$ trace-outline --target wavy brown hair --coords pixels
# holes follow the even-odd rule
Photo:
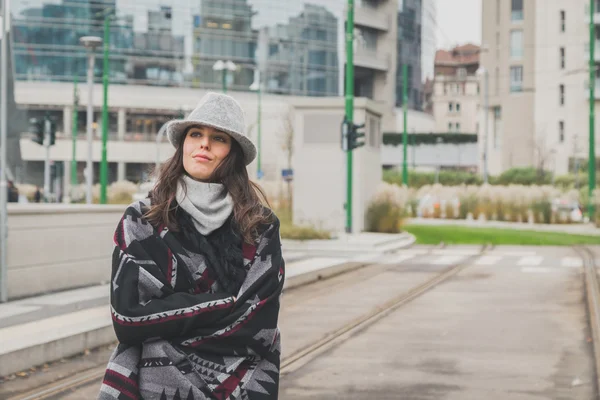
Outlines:
[[[222,183],[233,199],[233,218],[245,242],[250,244],[254,243],[258,236],[258,229],[260,225],[272,222],[274,215],[270,210],[270,206],[265,194],[260,187],[249,179],[242,149],[238,142],[232,138],[230,151],[226,158],[215,168],[209,182]],[[145,215],[154,226],[165,226],[171,230],[176,231],[180,229],[176,216],[178,206],[176,200],[177,185],[180,179],[186,172],[183,165],[183,144],[188,132],[187,129],[174,155],[158,170],[156,183],[150,194],[152,205]]]

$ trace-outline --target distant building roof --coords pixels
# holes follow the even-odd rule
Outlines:
[[[458,46],[450,50],[437,50],[435,57],[435,65],[455,66],[475,64],[479,64],[479,59],[480,47],[472,44],[465,44],[467,45]]]

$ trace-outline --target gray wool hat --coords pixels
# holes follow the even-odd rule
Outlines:
[[[255,158],[257,153],[256,147],[248,137],[245,132],[246,127],[243,109],[237,101],[230,96],[219,93],[209,92],[202,98],[194,110],[184,120],[174,120],[167,122],[166,131],[170,143],[177,149],[182,139],[183,135],[190,126],[199,125],[212,127],[228,134],[239,143],[243,151],[246,165],[250,164]]]

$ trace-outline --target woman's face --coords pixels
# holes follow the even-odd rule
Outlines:
[[[184,140],[183,149],[183,165],[186,172],[194,179],[200,181],[208,181],[214,171],[227,156],[231,149],[231,141],[233,140],[229,135],[211,127],[201,126],[196,126],[189,129]]]

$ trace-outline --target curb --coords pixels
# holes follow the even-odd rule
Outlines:
[[[64,325],[55,322],[52,330],[46,330],[42,339],[28,347],[16,348],[0,355],[0,376],[5,376],[50,362],[82,353],[86,350],[106,345],[117,340],[113,329],[108,306],[103,306],[77,311],[96,315],[96,320],[91,329],[80,329],[72,334],[64,333]],[[62,316],[49,318],[59,322],[60,317],[67,317],[71,314],[65,314]]]
[[[397,239],[393,241],[387,241],[378,245],[368,246],[351,246],[345,243],[328,243],[292,241],[287,241],[283,243],[283,252],[299,252],[310,253],[311,256],[331,256],[335,254],[349,257],[359,255],[366,253],[380,253],[384,254],[407,248],[411,246],[415,243],[416,239],[414,235],[404,232],[401,239]]]
[[[47,331],[43,338],[54,335],[55,339],[24,348],[20,348],[0,355],[0,376],[5,376],[50,362],[82,353],[86,350],[110,344],[117,340],[114,332],[107,305],[87,310],[85,311],[98,311],[106,309],[106,321],[96,323],[94,328],[72,334],[60,334],[64,327],[59,324],[55,327],[55,332]],[[284,291],[308,285],[312,283],[356,270],[374,263],[367,261],[346,261],[331,266],[287,278],[284,285]],[[401,248],[409,247],[414,241],[414,236],[403,243]],[[68,313],[62,316],[69,316]],[[377,252],[383,254],[387,252]]]

